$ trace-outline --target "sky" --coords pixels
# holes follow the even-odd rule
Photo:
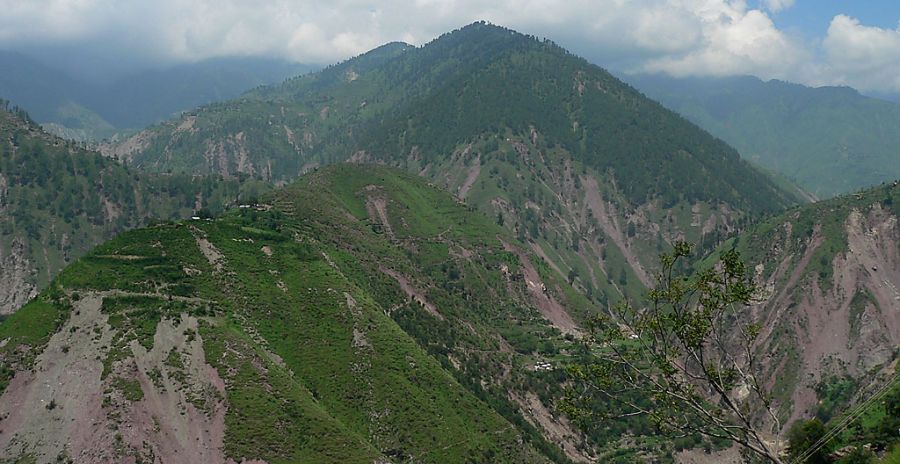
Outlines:
[[[0,49],[20,51],[69,70],[91,76],[120,74],[146,67],[158,67],[222,56],[255,56],[276,57],[309,64],[330,64],[356,55],[389,41],[400,40],[419,46],[444,33],[480,19],[550,39],[593,62],[617,72],[662,72],[677,76],[753,75],[766,79],[774,78],[811,85],[848,85],[867,92],[900,94],[900,3],[894,0],[397,0],[0,0]]]

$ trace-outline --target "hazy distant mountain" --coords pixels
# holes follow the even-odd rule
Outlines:
[[[819,197],[828,197],[900,178],[900,104],[867,97],[848,87],[829,87],[813,88],[775,80],[764,82],[754,77],[700,78],[678,79],[662,75],[626,76],[630,83],[652,98],[656,99],[735,147],[746,158],[784,175]]]
[[[0,76],[0,97],[11,101],[22,108],[26,108],[31,116],[41,122],[46,121],[63,122],[63,118],[59,117],[58,110],[73,100],[83,100],[90,92],[89,86],[33,59],[19,53],[0,51],[0,69],[4,69]]]
[[[148,70],[104,83],[85,82],[19,53],[0,51],[0,92],[0,96],[27,110],[39,122],[55,133],[75,139],[100,139],[125,129],[138,129],[203,104],[235,97],[257,86],[279,82],[287,78],[308,72],[316,67],[273,59],[245,57],[212,59],[159,70]]]
[[[246,57],[242,58],[217,58],[190,64],[185,64],[162,70],[147,71],[123,78],[102,89],[95,99],[97,111],[106,119],[114,122],[117,127],[140,128],[163,119],[171,117],[176,113],[211,102],[233,98],[257,86],[274,83],[314,70],[315,66],[292,63],[275,59]]]

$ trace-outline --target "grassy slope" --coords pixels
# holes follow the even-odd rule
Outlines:
[[[158,298],[121,299],[108,297],[105,306],[123,342],[110,348],[106,362],[113,367],[130,356],[125,343],[130,339],[152,344],[155,323],[184,311],[204,319],[200,331],[207,359],[226,381],[229,408],[226,418],[226,451],[230,457],[264,458],[269,462],[364,462],[383,455],[395,460],[415,459],[422,462],[540,462],[547,459],[530,446],[517,443],[523,433],[465,387],[389,316],[383,302],[404,300],[386,279],[378,289],[379,273],[361,265],[344,246],[316,240],[344,235],[321,233],[341,227],[340,210],[323,210],[318,228],[305,229],[316,216],[293,216],[286,211],[234,213],[214,222],[196,221],[175,225],[162,225],[125,233],[72,264],[42,296],[0,324],[4,338],[13,337],[0,351],[5,364],[17,370],[26,368],[52,331],[51,320],[65,320],[70,292],[120,291],[159,294]],[[368,174],[342,180],[335,196],[351,202],[359,182],[383,181],[386,189],[420,207],[403,217],[416,228],[409,232],[408,240],[439,233],[437,217],[471,223],[472,227],[459,230],[457,238],[474,246],[482,240],[499,243],[492,234],[503,232],[485,219],[469,214],[442,192],[386,170],[379,179]],[[409,250],[397,249],[364,224],[353,222],[346,232],[356,231],[359,247],[369,253],[385,251],[382,263],[414,276],[415,269],[401,267]],[[458,297],[428,291],[428,295],[449,317],[474,314],[481,304],[468,309]],[[320,191],[300,188],[281,193],[301,204],[327,205],[334,199]],[[225,268],[217,273],[196,247],[196,236],[203,236],[224,255]],[[497,347],[477,318],[470,343]],[[392,309],[410,314],[403,324],[438,325],[409,307]],[[210,303],[180,305],[167,302],[168,296],[197,298]],[[529,310],[506,305],[506,312],[528,315]],[[270,360],[268,352],[278,355],[284,365]],[[351,171],[332,173],[340,180]],[[322,252],[339,264],[333,268]],[[136,401],[143,396],[137,391],[130,396]],[[128,381],[115,387],[128,390]],[[358,204],[350,208],[365,215]],[[478,263],[473,268],[486,272]]]
[[[225,453],[234,459],[260,457],[270,462],[341,461],[369,460],[378,455],[429,462],[567,462],[569,458],[597,453],[621,463],[648,454],[664,457],[671,444],[640,418],[614,423],[583,436],[552,411],[565,377],[560,368],[579,352],[578,345],[542,317],[523,274],[525,263],[502,242],[523,248],[505,229],[418,177],[384,167],[339,165],[320,170],[265,198],[271,210],[240,209],[215,220],[168,224],[127,232],[69,266],[43,295],[1,324],[0,333],[13,338],[0,349],[5,365],[26,370],[52,332],[45,323],[66,320],[69,299],[111,289],[153,296],[136,298],[108,295],[103,309],[117,333],[102,359],[113,391],[139,403],[145,392],[119,368],[133,355],[129,343],[152,346],[157,324],[183,313],[202,319],[197,334],[202,340],[206,359],[226,382]],[[577,322],[597,309],[536,256],[525,253],[548,292]],[[197,238],[206,238],[223,256],[220,272],[198,251]],[[440,317],[413,300],[387,271],[404,276]],[[382,200],[389,224],[367,211],[373,199]],[[571,438],[552,434],[540,421],[548,421]],[[554,369],[538,372],[532,368],[537,361],[549,362]],[[526,397],[548,409],[546,415],[525,404]],[[163,371],[179,365],[176,355],[158,368]]]
[[[527,439],[557,460],[565,460],[556,448],[543,440],[540,430],[529,425],[510,398],[510,391],[537,391],[548,405],[552,404],[551,390],[557,388],[555,376],[544,376],[524,369],[535,358],[540,359],[542,346],[557,350],[575,347],[542,318],[529,298],[525,281],[506,278],[501,268],[505,265],[513,277],[521,272],[521,263],[515,255],[505,250],[499,238],[515,244],[512,237],[489,218],[472,212],[444,192],[415,177],[384,168],[337,165],[302,178],[274,202],[279,209],[288,211],[299,221],[294,229],[304,236],[316,237],[344,275],[363,288],[384,308],[391,308],[393,318],[422,346],[455,374],[458,380],[510,420],[526,430]],[[565,293],[566,286],[551,270],[538,264],[549,291],[566,304],[576,321],[591,311],[589,303],[579,296]],[[385,268],[406,276],[443,317],[439,319],[425,312],[403,292],[395,280],[384,273]],[[387,211],[394,238],[383,232],[367,214],[365,203],[369,195],[387,199]],[[379,187],[371,192],[365,188],[372,185]],[[523,382],[537,385],[523,388]],[[533,255],[530,261],[540,263]],[[462,368],[451,368],[454,362]]]
[[[491,217],[471,213],[471,207],[454,199],[422,179],[390,169],[369,166],[337,165],[303,177],[274,200],[275,209],[299,221],[292,231],[328,247],[328,254],[346,276],[368,291],[384,308],[393,308],[392,317],[464,384],[511,421],[524,429],[529,440],[549,455],[565,459],[539,436],[548,432],[532,425],[534,418],[528,408],[510,398],[536,395],[551,411],[565,377],[560,371],[536,372],[528,368],[538,361],[548,361],[555,366],[567,364],[580,348],[538,314],[528,296],[528,283],[516,278],[522,268],[522,261],[503,247],[500,239],[509,243],[518,242]],[[671,443],[657,437],[652,426],[638,418],[609,425],[576,442],[611,459],[614,455],[624,462],[635,457],[635,452],[664,456]],[[600,308],[564,282],[563,278],[538,257],[530,256],[550,294],[559,300],[577,322]],[[408,299],[393,280],[379,271],[387,268],[408,276],[445,319],[434,318]],[[372,230],[382,231],[381,220],[371,218],[366,210],[366,200],[385,197],[393,238],[388,232],[372,234]],[[624,433],[636,435],[630,443],[619,441]],[[509,269],[510,276],[504,275],[503,268]],[[559,437],[551,441],[559,446]],[[571,428],[567,433],[580,434]]]

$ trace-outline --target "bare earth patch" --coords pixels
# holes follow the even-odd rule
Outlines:
[[[365,328],[361,326],[361,322],[362,312],[357,307],[357,302],[350,293],[344,292],[347,307],[353,317],[354,325],[352,332],[352,340],[351,345],[356,349],[372,348],[372,346],[366,336]]]
[[[517,255],[521,263],[527,289],[533,302],[544,318],[563,333],[576,335],[580,333],[577,325],[565,309],[548,291],[538,272],[525,252],[501,239],[504,249]]]
[[[144,130],[122,141],[116,141],[100,144],[98,150],[102,155],[120,160],[124,160],[131,161],[135,153],[140,153],[148,147],[155,136],[154,132]]]
[[[701,449],[685,450],[675,453],[675,461],[680,464],[741,464],[745,462],[741,456],[738,448],[735,446],[721,451],[715,451],[708,453]]]
[[[73,313],[64,327],[52,337],[43,353],[37,358],[33,372],[18,372],[0,400],[0,454],[11,458],[31,453],[38,462],[56,462],[57,457],[64,456],[80,463],[155,461],[160,462],[200,462],[223,463],[224,415],[224,383],[206,362],[195,318],[184,316],[178,321],[164,320],[158,324],[152,349],[148,351],[134,339],[129,346],[132,355],[111,363],[109,376],[102,378],[103,362],[114,343],[115,330],[107,324],[107,316],[100,311],[103,295],[89,292],[75,303]],[[115,383],[123,380],[133,382],[140,389],[139,398],[128,399]],[[167,360],[176,352],[179,360],[176,366]]]
[[[619,249],[629,265],[644,285],[649,288],[653,286],[653,281],[635,254],[631,249],[614,214],[610,214],[608,204],[602,199],[596,179],[591,176],[581,176],[581,182],[585,190],[585,201],[605,234],[611,238],[613,242]]]
[[[104,387],[100,377],[103,367],[99,358],[105,354],[102,347],[109,343],[112,334],[106,325],[106,317],[100,311],[102,298],[89,294],[77,302],[69,320],[61,330],[51,337],[44,351],[36,360],[33,372],[18,372],[0,399],[0,440],[0,449],[5,457],[16,457],[26,454],[33,454],[37,462],[52,462],[62,453],[80,462],[99,462],[81,458],[86,450],[81,447],[78,437],[86,433],[97,423],[105,423],[106,415],[101,406]],[[103,456],[110,461],[113,457],[109,444],[98,440],[94,445],[95,449],[91,454]],[[95,337],[92,328],[96,324],[100,325],[102,336]]]
[[[444,320],[444,318],[433,304],[426,299],[424,293],[413,286],[405,276],[393,270],[382,267],[378,269],[383,273],[391,277],[397,281],[404,293],[405,293],[412,299],[422,305],[424,309],[435,317],[441,320]]]
[[[96,257],[101,258],[120,260],[127,261],[134,261],[147,258],[146,256],[134,255],[106,254],[108,255],[96,255]]]
[[[790,396],[791,415],[787,423],[814,414],[819,402],[813,386],[828,375],[864,376],[874,368],[889,362],[900,343],[900,297],[895,284],[900,281],[900,228],[897,224],[897,218],[877,205],[873,205],[866,214],[853,208],[843,224],[847,239],[847,251],[835,256],[830,264],[831,280],[822,283],[818,274],[810,269],[817,251],[826,240],[817,224],[800,257],[782,250],[790,249],[789,244],[773,243],[772,251],[779,264],[767,281],[769,298],[753,311],[765,311],[764,329],[759,340],[770,344],[775,343],[775,329],[786,330],[796,338],[799,365],[789,365],[784,357],[767,360],[776,377],[787,369],[799,380]],[[852,309],[853,298],[859,295],[866,297]],[[785,237],[791,237],[790,229],[786,228]],[[779,292],[771,291],[778,286]]]
[[[465,180],[459,188],[458,197],[462,199],[465,199],[468,192],[476,181],[481,171],[481,161],[480,154],[478,154],[473,161],[467,173]]]
[[[198,246],[201,252],[216,272],[223,272],[225,261],[224,255],[204,236],[203,232],[196,228],[191,227],[192,232],[193,232]]]
[[[15,238],[7,251],[0,245],[0,314],[10,314],[26,303],[37,294],[37,287],[30,282],[32,274],[35,273],[34,266],[27,259],[27,245],[23,239]]]
[[[377,190],[368,188],[373,186],[367,186],[365,191],[369,192],[366,201],[366,207],[369,218],[373,222],[380,223],[386,233],[392,240],[396,238],[387,213],[387,201],[384,197],[377,193]]]
[[[175,129],[175,134],[185,132],[192,133],[197,131],[194,127],[196,121],[196,116],[191,115],[184,118]]]
[[[580,434],[564,416],[557,417],[543,404],[538,396],[528,390],[523,397],[511,393],[511,398],[521,409],[526,420],[534,426],[544,430],[547,437],[554,443],[561,447],[568,458],[575,462],[584,463],[595,462],[596,458],[590,456],[578,447]]]
[[[141,449],[149,444],[155,456],[162,462],[224,462],[223,447],[226,406],[224,400],[225,386],[217,371],[206,363],[200,335],[187,336],[188,332],[196,334],[198,322],[194,317],[183,317],[177,324],[167,320],[160,321],[155,335],[153,347],[149,352],[134,340],[132,344],[137,379],[144,393],[143,399],[126,407],[125,426],[120,426],[123,441],[135,449]],[[167,363],[167,358],[177,352],[184,367],[175,367]],[[162,375],[154,379],[156,371]]]

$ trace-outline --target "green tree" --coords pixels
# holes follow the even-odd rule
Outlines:
[[[690,255],[691,246],[682,242],[675,244],[673,254],[661,254],[661,267],[655,288],[649,292],[646,308],[635,308],[625,301],[606,314],[595,316],[589,323],[588,349],[596,355],[571,367],[568,371],[573,382],[562,404],[564,410],[584,422],[613,418],[644,416],[665,432],[700,435],[715,440],[730,440],[769,462],[781,463],[776,446],[770,440],[781,427],[752,347],[760,329],[742,310],[750,303],[757,290],[745,265],[736,250],[723,253],[717,265],[689,277],[677,274],[681,261]],[[618,407],[600,412],[591,407],[598,397]]]
[[[884,399],[884,405],[886,414],[876,427],[875,435],[873,441],[878,444],[887,447],[894,443],[900,442],[900,386],[895,385]]]
[[[796,459],[804,453],[821,439],[826,433],[826,429],[824,425],[817,417],[813,419],[805,421],[799,421],[793,424],[788,433],[788,453],[792,460]],[[823,448],[808,457],[804,462],[808,464],[824,464],[828,462],[827,453]]]

